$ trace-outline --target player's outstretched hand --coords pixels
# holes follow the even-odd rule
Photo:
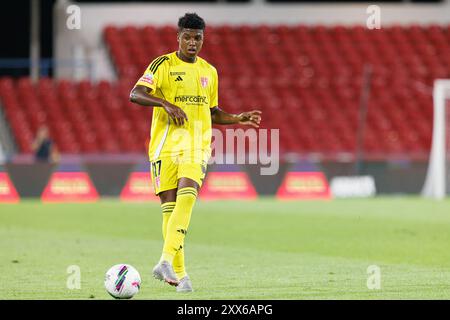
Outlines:
[[[163,105],[164,110],[165,110],[176,125],[184,125],[185,121],[188,121],[187,116],[183,110],[177,106],[174,105],[167,102]]]
[[[261,116],[262,112],[258,110],[252,110],[254,111],[244,112],[238,115],[239,119],[239,124],[248,125],[258,128],[261,120]]]

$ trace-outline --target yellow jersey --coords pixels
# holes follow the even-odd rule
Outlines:
[[[150,162],[162,157],[175,156],[191,151],[201,151],[210,154],[211,150],[211,145],[212,128],[210,109],[218,105],[218,80],[217,69],[199,56],[194,63],[183,62],[174,52],[161,56],[152,61],[136,84],[152,89],[151,95],[161,98],[179,107],[186,113],[188,120],[181,126],[175,124],[162,107],[153,107],[151,130],[151,137],[149,145],[149,154]]]

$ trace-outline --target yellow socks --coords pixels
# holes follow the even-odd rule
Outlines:
[[[175,206],[173,202],[165,203],[162,205],[163,211],[163,235],[165,239],[161,260],[166,260],[173,264],[174,271],[177,273],[177,277],[180,279],[186,275],[184,264],[184,249],[183,251],[184,240],[190,221],[192,211],[196,201],[197,193],[196,189],[191,187],[187,187],[178,190]],[[173,211],[170,215],[169,211],[173,207]],[[165,224],[167,225],[165,231],[164,228]]]
[[[163,217],[162,226],[162,231],[163,239],[167,238],[166,237],[167,229],[168,222],[171,214],[172,213],[176,203],[174,202],[168,202],[161,204],[161,205]]]
[[[173,267],[178,279],[183,278],[186,274],[184,262],[184,247],[178,251],[173,259]],[[168,202],[161,205],[163,217],[162,226],[162,231],[163,239],[165,240],[167,232],[167,227],[169,219],[175,207],[176,202]],[[171,259],[173,257],[168,257]]]
[[[176,254],[173,261],[173,268],[176,275],[179,280],[183,278],[186,274],[184,260],[184,248],[181,248]]]

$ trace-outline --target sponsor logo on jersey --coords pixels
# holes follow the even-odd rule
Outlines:
[[[183,78],[180,76],[179,76],[174,80],[177,81],[183,81]]]
[[[200,80],[202,87],[204,88],[208,86],[208,78],[206,77],[201,77]]]
[[[206,104],[208,103],[206,97],[207,96],[201,96],[187,95],[184,95],[180,96],[176,96],[175,98],[175,102],[180,102],[190,104]]]
[[[170,75],[173,76],[185,75],[187,73],[185,72],[170,72]]]
[[[140,81],[143,82],[147,83],[151,85],[155,84],[154,83],[153,73],[149,72],[145,73],[141,78]]]

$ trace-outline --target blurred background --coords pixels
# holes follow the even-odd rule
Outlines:
[[[261,163],[243,165],[211,166],[205,197],[234,198],[268,195],[290,198],[370,197],[376,194],[420,194],[426,178],[433,135],[433,89],[435,80],[450,78],[450,1],[445,1],[284,1],[266,0],[144,1],[12,1],[2,5],[1,16],[2,48],[0,54],[0,169],[5,197],[13,201],[23,197],[44,197],[47,191],[52,194],[49,199],[68,199],[72,201],[102,197],[126,197],[152,200],[146,153],[152,110],[129,103],[129,92],[147,66],[156,56],[177,50],[176,22],[186,12],[196,12],[206,20],[205,44],[200,55],[215,66],[219,74],[219,106],[233,113],[255,108],[263,111],[262,129],[280,129],[279,144],[280,167],[275,175],[260,175]],[[74,178],[65,173],[77,173]]]

